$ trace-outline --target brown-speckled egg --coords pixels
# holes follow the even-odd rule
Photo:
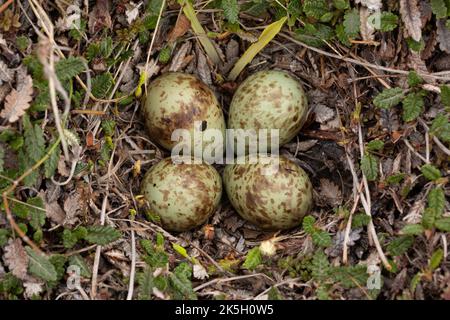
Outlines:
[[[278,167],[267,161],[263,162],[239,164],[227,165],[224,171],[224,183],[226,192],[231,203],[238,213],[245,219],[264,229],[273,230],[288,229],[299,225],[305,215],[312,207],[312,185],[305,171],[292,161],[281,155],[278,159]]]
[[[147,201],[148,201],[151,212],[159,215],[163,227],[169,230],[178,231],[185,231],[201,225],[215,212],[221,198],[222,190],[222,182],[219,174],[210,164],[177,164],[173,163],[171,158],[166,158],[155,165],[146,173],[141,185],[141,191]]]
[[[306,95],[300,83],[292,76],[287,72],[275,70],[268,70],[258,72],[250,76],[239,86],[234,95],[230,106],[228,122],[228,128],[233,129],[254,129],[257,133],[259,129],[279,129],[279,142],[280,146],[288,142],[297,135],[303,125],[307,115],[308,104]]]
[[[170,140],[174,129],[186,129],[190,131],[192,138],[194,130],[194,122],[198,121],[202,125],[198,128],[200,136],[205,129],[217,129],[221,131],[224,138],[225,130],[225,122],[222,110],[214,94],[210,88],[195,76],[189,74],[174,72],[168,72],[153,80],[149,86],[143,111],[147,129],[151,138],[165,148],[171,150],[178,142]],[[203,148],[205,148],[207,143],[203,143]]]

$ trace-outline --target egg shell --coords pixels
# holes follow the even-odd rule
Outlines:
[[[257,131],[260,129],[279,129],[279,142],[280,146],[288,142],[297,135],[303,125],[307,115],[308,104],[306,95],[300,83],[292,76],[287,72],[275,70],[264,70],[256,73],[248,77],[238,88],[233,96],[229,111],[228,124],[228,128],[237,129],[253,129]]]
[[[222,192],[222,181],[218,172],[210,164],[177,164],[173,163],[171,158],[167,158],[162,160],[151,168],[145,175],[141,185],[141,192],[148,202],[151,212],[157,214],[161,219],[162,226],[168,230],[177,231],[186,231],[199,226],[205,222],[215,211],[220,201]]]
[[[278,159],[278,170],[271,173],[267,174],[272,165],[266,161],[252,164],[247,162],[244,164],[230,164],[225,167],[223,178],[226,192],[231,203],[235,209],[244,219],[249,221],[263,229],[273,230],[288,229],[299,225],[305,215],[312,207],[312,185],[306,172],[292,161],[281,155]]]
[[[170,140],[174,130],[179,129],[186,129],[190,131],[192,139],[192,147],[194,144],[194,122],[197,121],[201,122],[201,130],[210,129],[217,129],[221,131],[223,136],[225,135],[225,121],[222,110],[212,90],[204,83],[196,77],[190,74],[174,72],[169,72],[160,76],[151,82],[148,88],[147,94],[143,110],[143,114],[148,132],[151,138],[164,148],[171,150],[178,142]],[[207,142],[202,146],[205,148]],[[199,131],[200,136],[202,131]]]

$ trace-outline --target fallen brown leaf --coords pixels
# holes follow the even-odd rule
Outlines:
[[[14,239],[10,239],[7,244],[4,248],[4,254],[3,259],[5,264],[9,269],[12,274],[18,278],[24,280],[27,276],[28,256],[19,238]]]
[[[11,123],[17,121],[25,112],[30,106],[30,103],[32,99],[33,89],[32,79],[29,75],[25,77],[25,82],[21,86],[20,91],[13,89],[9,95],[5,99],[5,106],[0,115],[2,117],[6,119]]]

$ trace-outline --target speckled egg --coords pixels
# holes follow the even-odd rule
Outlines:
[[[280,146],[288,142],[297,135],[306,119],[308,104],[306,95],[300,83],[292,76],[287,72],[275,70],[267,70],[258,72],[250,76],[239,86],[234,95],[230,106],[228,122],[228,128],[237,129],[253,129],[257,131],[260,129],[279,129],[279,142]]]
[[[215,212],[221,198],[222,190],[222,181],[218,172],[210,164],[187,164],[183,163],[177,164],[173,163],[171,158],[166,158],[155,165],[146,173],[141,185],[141,191],[147,201],[148,201],[151,212],[157,214],[161,219],[162,226],[168,230],[177,231],[185,231],[201,225]]]
[[[166,149],[170,150],[179,142],[171,141],[172,132],[176,129],[185,129],[189,130],[193,139],[194,125],[195,121],[201,123],[201,127],[197,128],[200,136],[205,129],[217,129],[221,131],[224,138],[225,130],[225,122],[222,110],[214,94],[210,88],[195,76],[188,74],[173,72],[169,72],[164,74],[157,78],[149,85],[143,112],[146,126],[151,138]],[[203,143],[203,148],[205,148],[207,143]],[[194,142],[192,138],[192,147]]]
[[[278,166],[273,166],[273,163],[260,161],[253,163],[226,165],[223,178],[226,192],[231,203],[235,209],[242,217],[263,229],[273,230],[288,229],[299,225],[305,215],[312,207],[312,185],[305,171],[292,161],[281,155],[278,159]]]

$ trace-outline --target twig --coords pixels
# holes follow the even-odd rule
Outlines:
[[[280,286],[289,284],[293,283],[294,284],[298,287],[310,287],[310,285],[306,283],[294,283],[302,280],[302,278],[295,278],[291,279],[288,279],[280,282],[272,286],[271,286],[253,298],[253,300],[257,300],[261,297],[267,293],[273,288],[275,287],[276,288]]]
[[[135,236],[135,232],[132,228],[131,233],[131,267],[129,281],[129,285],[127,297],[127,300],[132,300],[133,296],[134,286],[135,273],[136,265],[136,245]],[[131,227],[131,222],[130,225]]]
[[[341,60],[355,64],[392,73],[402,74],[406,75],[409,74],[409,71],[390,68],[377,65],[351,58],[345,57],[335,54],[307,45],[304,43],[293,38],[287,34],[282,32],[278,34],[278,35],[312,51],[333,58]],[[428,78],[432,78],[442,80],[446,80],[446,81],[450,80],[450,75],[446,75],[446,73],[429,73],[417,72],[421,77]]]
[[[362,180],[365,190],[365,195],[362,193],[360,193],[361,202],[363,205],[366,214],[371,217],[368,225],[368,229],[376,248],[380,258],[387,270],[391,270],[392,268],[385,255],[382,249],[374,226],[372,217],[371,212],[371,203],[370,192],[367,179],[363,171],[362,173]],[[358,121],[358,134],[360,147],[361,157],[364,155],[362,133],[361,125]],[[355,179],[356,176],[355,183],[359,184],[358,178],[354,170],[353,163],[350,164],[353,169],[352,173]],[[350,160],[348,153],[347,155],[347,159]]]
[[[101,245],[97,245],[97,246],[94,259],[92,275],[91,284],[91,299],[94,300],[97,294],[97,285],[98,271],[102,247]],[[107,193],[104,197],[102,204],[100,220],[100,225],[104,225],[106,213],[106,208],[108,201],[108,195]]]
[[[198,291],[204,288],[213,284],[218,283],[228,282],[256,277],[263,277],[273,282],[275,281],[263,273],[255,273],[257,274],[253,274],[238,276],[227,278],[218,278],[202,284],[198,286],[193,289],[194,291]]]
[[[0,13],[1,13],[9,7],[9,5],[15,0],[7,0],[5,3],[0,6]]]
[[[406,138],[403,138],[403,140],[405,144],[414,154],[415,155],[424,162],[428,164],[429,164],[429,161],[416,151]]]
[[[166,0],[162,0],[161,7],[159,13],[154,31],[150,45],[148,51],[146,59],[146,62],[144,71],[147,78],[147,72],[151,54],[153,47],[159,28],[160,22],[164,8],[166,4]],[[149,79],[145,79],[144,85],[145,89],[145,92],[147,92],[147,80]]]
[[[448,156],[450,156],[450,150],[435,136],[433,136],[433,140],[440,149]],[[427,124],[425,122],[420,116],[418,119],[421,124],[427,132],[429,132],[429,128]]]
[[[359,200],[362,187],[362,185],[360,185],[359,190],[354,190],[355,192],[354,199],[354,203],[349,215],[349,219],[348,219],[345,231],[343,246],[343,263],[346,264],[348,259],[348,246],[347,244],[348,242],[351,229],[353,215],[356,210]]]

